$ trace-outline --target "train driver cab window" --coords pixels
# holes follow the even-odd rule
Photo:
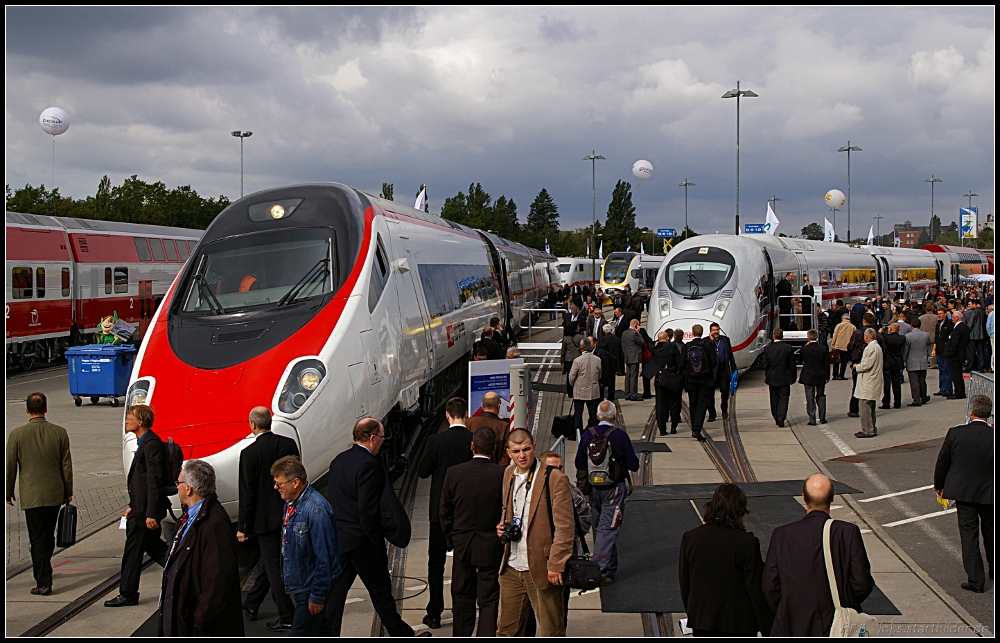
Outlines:
[[[33,297],[33,273],[30,267],[13,267],[11,274],[12,299],[29,299]]]
[[[112,276],[112,269],[108,266],[105,270],[105,294],[111,294],[113,285]]]
[[[41,299],[45,297],[45,268],[41,267],[36,269],[36,286],[37,298]]]
[[[735,268],[735,259],[729,252],[720,248],[706,247],[688,248],[680,253],[671,253],[665,274],[667,286],[673,291],[689,299],[698,299],[718,291],[730,280]]]
[[[61,296],[66,297],[70,296],[70,268],[61,268]]]
[[[166,252],[167,259],[170,261],[178,261],[178,256],[172,239],[165,239],[163,241]]]
[[[146,238],[140,237],[135,237],[134,240],[138,256],[141,261],[150,261],[152,258],[147,240]]]
[[[128,267],[114,267],[114,292],[119,294],[128,292]]]
[[[160,239],[150,238],[149,240],[152,251],[153,259],[157,261],[164,261],[165,257],[162,244]]]

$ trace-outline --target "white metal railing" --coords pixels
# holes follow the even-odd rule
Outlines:
[[[542,368],[562,367],[561,353],[562,347],[562,342],[553,342],[537,343],[523,342],[518,344],[517,348],[521,357],[526,364]]]
[[[781,327],[781,319],[790,319],[796,323],[796,330],[788,330],[784,331],[786,340],[791,340],[806,339],[806,331],[799,328],[798,318],[809,319],[811,329],[817,329],[817,316],[814,296],[806,295],[786,295],[777,297],[780,311],[780,300],[791,300],[798,299],[803,305],[807,302],[810,306],[810,313],[778,313],[779,327]]]
[[[965,416],[961,419],[963,423],[968,421],[969,413],[971,409],[971,399],[974,395],[981,394],[988,396],[992,401],[994,398],[995,382],[992,374],[986,374],[974,371],[970,373],[970,378],[967,387],[967,406]],[[988,421],[992,426],[995,421],[995,407]]]
[[[529,342],[531,339],[532,329],[536,327],[540,329],[550,330],[558,327],[561,323],[559,316],[568,312],[568,308],[529,308],[522,311],[528,313],[527,326]],[[555,314],[555,318],[550,316],[549,322],[556,321],[555,325],[536,324],[534,320],[539,313],[546,313]],[[522,329],[526,327],[522,325]]]

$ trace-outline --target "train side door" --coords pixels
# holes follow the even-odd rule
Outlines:
[[[152,317],[153,309],[152,280],[138,280],[138,287],[139,325],[139,336],[144,337]]]
[[[877,293],[879,297],[888,293],[889,288],[888,283],[891,277],[891,270],[887,261],[884,256],[878,256],[876,259],[876,267]]]
[[[420,328],[410,328],[411,333],[418,333],[423,336],[423,343],[426,359],[425,373],[432,371],[434,366],[434,355],[430,332],[430,317],[420,283],[420,278],[418,264],[411,250],[406,250],[407,258],[410,268],[411,282],[420,314]]]
[[[773,264],[770,256],[766,249],[762,249],[766,265],[766,273],[760,286],[761,291],[758,294],[758,300],[760,305],[761,311],[764,316],[764,325],[765,337],[770,338],[772,335],[775,321],[773,312],[776,310],[776,296]]]

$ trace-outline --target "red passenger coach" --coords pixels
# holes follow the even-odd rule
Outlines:
[[[36,361],[55,361],[69,345],[89,343],[103,317],[116,313],[122,319],[138,327],[140,338],[158,304],[201,236],[201,231],[178,228],[6,212],[5,338],[8,368],[19,366],[28,371]]]

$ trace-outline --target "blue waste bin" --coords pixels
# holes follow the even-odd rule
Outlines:
[[[110,398],[111,405],[115,407],[119,405],[118,398],[126,394],[135,360],[136,348],[132,345],[104,345],[97,344],[69,348],[64,352],[68,362],[70,396],[74,396],[75,406],[81,406],[83,397],[89,396],[92,403],[96,405],[102,397]]]

